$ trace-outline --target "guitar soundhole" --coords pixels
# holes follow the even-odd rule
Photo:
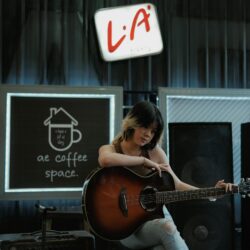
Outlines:
[[[156,192],[157,190],[155,188],[148,186],[141,191],[140,196],[140,203],[141,205],[145,210],[150,212],[155,210],[156,208]]]

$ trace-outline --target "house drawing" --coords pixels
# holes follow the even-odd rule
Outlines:
[[[48,126],[48,140],[49,144],[54,150],[59,151],[64,151],[68,149],[72,146],[73,143],[76,143],[80,141],[82,137],[82,133],[77,129],[73,128],[78,125],[78,121],[64,109],[62,107],[58,108],[52,107],[50,109],[50,114],[48,118],[44,121],[44,126]]]

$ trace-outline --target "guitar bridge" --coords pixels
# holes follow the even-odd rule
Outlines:
[[[120,192],[119,199],[119,206],[121,210],[123,215],[126,217],[128,217],[128,208],[127,204],[126,189],[124,188],[122,188]]]

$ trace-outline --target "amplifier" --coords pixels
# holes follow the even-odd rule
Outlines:
[[[32,233],[10,234],[4,234],[0,235],[0,250],[95,250],[95,240],[94,236],[86,231],[70,231],[66,232],[56,231],[54,232],[50,231],[46,233],[46,239],[42,241],[41,233]]]

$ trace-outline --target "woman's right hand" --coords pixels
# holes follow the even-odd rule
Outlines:
[[[161,176],[161,172],[164,171],[168,171],[168,170],[170,167],[171,166],[167,163],[163,163],[159,164],[152,161],[150,159],[144,158],[144,167],[154,170],[158,171],[159,175],[160,176]]]

